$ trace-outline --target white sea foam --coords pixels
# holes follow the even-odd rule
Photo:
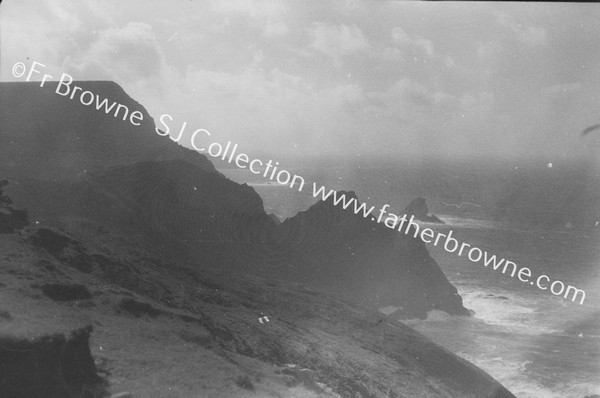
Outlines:
[[[535,316],[536,312],[535,308],[536,304],[532,299],[527,299],[512,293],[497,291],[465,290],[458,293],[463,297],[463,303],[465,307],[475,311],[475,318],[480,319],[489,325],[500,326],[511,332],[526,334],[534,334],[559,332],[560,330],[549,326],[540,324]]]
[[[460,217],[445,215],[437,215],[447,226],[455,228],[482,229],[500,228],[504,226],[502,223],[490,220],[462,218]]]

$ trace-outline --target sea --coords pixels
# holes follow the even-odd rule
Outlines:
[[[355,191],[360,200],[376,206],[390,205],[390,211],[399,214],[416,196],[425,198],[431,213],[437,215],[445,224],[426,225],[440,232],[451,230],[456,238],[531,269],[533,275],[544,275],[586,291],[585,302],[581,304],[540,289],[429,244],[428,251],[463,298],[464,306],[472,311],[472,317],[450,316],[442,312],[432,311],[426,320],[409,320],[405,322],[442,346],[482,368],[520,398],[582,398],[600,394],[600,227],[600,164],[592,162],[580,162],[551,159],[527,159],[490,161],[485,159],[458,160],[329,158],[279,159],[281,167],[306,179],[305,188],[301,192],[241,169],[219,168],[222,173],[234,181],[251,185],[263,199],[265,210],[283,220],[307,209],[316,201],[312,194],[312,182],[330,189]]]

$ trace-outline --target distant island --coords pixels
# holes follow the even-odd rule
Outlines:
[[[424,222],[437,223],[444,224],[444,222],[436,216],[430,213],[425,199],[421,197],[419,197],[410,202],[410,204],[404,209],[404,213],[408,216],[414,215],[415,219]]]

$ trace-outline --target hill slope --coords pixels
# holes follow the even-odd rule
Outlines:
[[[40,225],[26,228],[18,233],[0,235],[0,249],[4,255],[0,263],[3,282],[0,288],[1,305],[0,336],[4,348],[22,347],[53,367],[44,370],[60,376],[61,369],[77,367],[79,358],[86,358],[87,345],[79,347],[81,355],[66,356],[59,364],[45,347],[18,345],[14,341],[68,335],[70,330],[85,330],[85,341],[92,325],[90,348],[96,365],[85,365],[98,373],[112,392],[127,391],[138,397],[244,396],[277,397],[412,397],[509,398],[514,396],[481,370],[432,343],[420,334],[394,320],[382,318],[381,314],[293,284],[236,273],[192,269],[162,262],[125,237],[112,233],[96,234],[97,225],[74,223],[61,229]],[[0,389],[3,397],[12,398],[19,396],[6,393],[19,374],[5,374]],[[31,389],[28,398],[47,397],[43,378],[38,390]],[[98,383],[93,372],[86,369],[88,383]],[[26,356],[13,354],[11,360],[26,361]],[[7,365],[4,353],[0,358],[0,368]],[[77,231],[78,239],[68,232]]]
[[[117,165],[130,164],[137,161],[154,160],[183,159],[208,171],[214,171],[214,167],[205,157],[172,142],[168,146],[165,139],[154,132],[154,122],[143,106],[131,98],[116,83],[107,81],[82,81],[73,83],[99,96],[127,106],[130,112],[139,111],[143,116],[143,121],[139,127],[96,109],[95,105],[85,106],[76,99],[72,100],[55,93],[57,82],[48,82],[41,88],[38,82],[0,82],[0,168],[6,178],[31,177],[42,179],[75,179],[85,174]]]

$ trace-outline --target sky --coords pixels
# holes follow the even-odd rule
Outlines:
[[[166,112],[174,116],[173,128],[187,120],[191,128],[209,129],[215,142],[235,142],[247,153],[275,153],[283,155],[416,156],[505,159],[535,157],[557,159],[600,157],[600,131],[580,137],[581,130],[600,121],[600,4],[483,3],[371,1],[295,1],[237,0],[228,1],[80,0],[4,0],[0,6],[0,81],[24,80],[12,76],[11,67],[17,62],[41,61],[50,75],[70,74],[77,80],[114,80],[147,109],[155,119]]]

